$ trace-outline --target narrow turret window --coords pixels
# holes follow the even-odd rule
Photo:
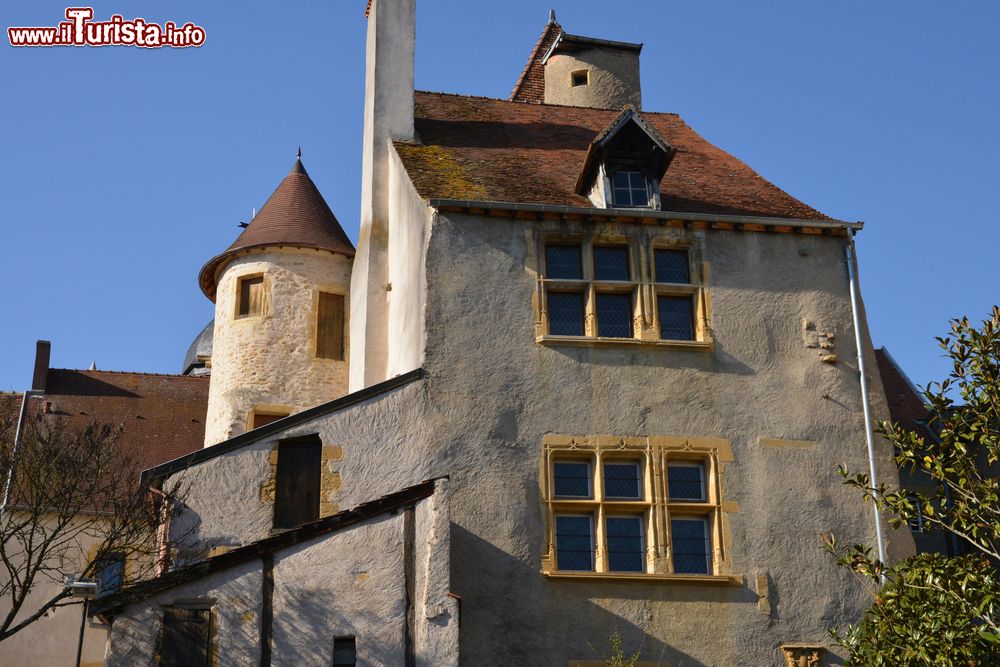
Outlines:
[[[241,318],[259,316],[263,315],[265,310],[265,291],[264,279],[262,275],[240,277],[238,283],[238,303],[236,317]]]
[[[317,321],[317,339],[316,356],[320,358],[338,360],[344,360],[344,295],[321,292],[319,295]]]

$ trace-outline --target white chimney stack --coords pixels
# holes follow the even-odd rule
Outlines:
[[[366,81],[364,117],[361,223],[351,282],[350,329],[350,391],[355,391],[385,379],[388,349],[387,330],[388,310],[386,288],[388,280],[388,199],[389,143],[393,140],[414,140],[414,94],[415,0],[372,0],[369,4],[366,56]]]

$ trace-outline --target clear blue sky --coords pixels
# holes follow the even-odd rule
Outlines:
[[[212,315],[212,306],[196,286],[200,265],[231,243],[253,207],[259,207],[291,166],[300,143],[306,166],[352,239],[358,227],[365,24],[363,0],[222,3],[119,0],[94,6],[98,20],[116,13],[160,23],[193,21],[207,29],[207,43],[199,49],[74,48],[18,49],[0,45],[0,255],[5,275],[0,332],[0,390],[28,387],[35,339],[52,339],[54,367],[86,368],[94,359],[100,369],[178,372],[188,344]],[[1000,185],[1000,2],[941,3],[927,0],[727,2],[636,0],[611,12],[607,2],[569,0],[486,2],[418,0],[417,88],[506,98],[553,6],[569,32],[645,43],[642,59],[644,108],[678,112],[702,135],[745,161],[785,190],[832,216],[867,223],[859,238],[863,287],[876,345],[886,345],[918,384],[940,378],[946,370],[932,336],[944,333],[947,319],[964,313],[980,318],[998,300],[998,217],[991,202]],[[3,25],[56,25],[67,4],[37,0],[4,4]]]

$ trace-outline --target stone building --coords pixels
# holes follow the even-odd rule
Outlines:
[[[168,574],[99,601],[93,612],[112,625],[107,664],[600,665],[614,630],[646,665],[840,664],[827,645],[827,629],[855,621],[870,601],[860,586],[819,548],[821,530],[853,543],[884,541],[890,558],[913,552],[907,531],[880,534],[874,514],[835,476],[836,465],[869,466],[865,419],[888,411],[856,284],[852,239],[862,225],[830,218],[789,195],[701,136],[675,114],[643,109],[639,72],[640,45],[568,34],[551,16],[508,100],[414,91],[415,0],[369,1],[361,222],[356,250],[299,161],[235,243],[201,270],[201,288],[216,304],[214,326],[195,341],[184,367],[211,374],[204,448],[149,468],[144,479],[153,486],[180,482],[187,490],[183,512],[170,528],[182,536]],[[884,481],[897,479],[889,450],[877,448],[873,463]],[[872,380],[865,396],[858,375]]]

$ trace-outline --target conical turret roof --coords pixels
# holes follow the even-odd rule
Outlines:
[[[200,272],[199,281],[203,292],[214,302],[218,276],[226,263],[234,256],[254,248],[285,246],[320,249],[353,257],[355,253],[354,247],[305,169],[299,156],[290,172],[282,181],[250,223],[227,250],[208,261]]]

